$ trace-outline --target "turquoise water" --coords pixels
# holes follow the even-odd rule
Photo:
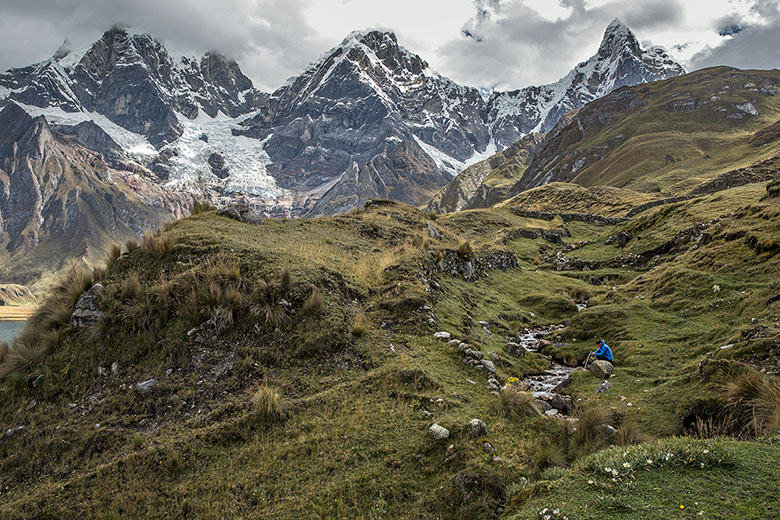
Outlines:
[[[24,321],[0,321],[0,341],[10,342],[15,336],[23,327],[25,323]]]

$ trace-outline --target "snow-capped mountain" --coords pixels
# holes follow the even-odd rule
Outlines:
[[[219,112],[235,117],[255,109],[265,101],[265,96],[253,88],[251,80],[245,76],[235,62],[215,53],[208,53],[199,59],[183,57],[175,61],[160,42],[145,34],[136,34],[115,26],[90,47],[79,52],[73,52],[63,45],[50,59],[22,68],[12,69],[0,75],[0,87],[5,90],[0,96],[24,104],[41,108],[58,108],[67,113],[97,113],[124,129],[147,138],[151,144],[158,146],[175,141],[183,131],[177,113],[189,119],[195,118],[201,111],[213,117]]]
[[[234,61],[212,52],[198,58],[174,57],[153,37],[114,26],[89,48],[75,52],[63,46],[48,60],[0,74],[0,108],[14,103],[34,118],[41,116],[81,146],[102,155],[112,167],[128,167],[169,191],[191,193],[222,203],[238,200],[248,201],[268,215],[311,216],[339,213],[361,205],[367,198],[391,198],[419,205],[466,167],[505,148],[533,129],[549,129],[562,114],[623,85],[681,74],[684,69],[660,49],[642,50],[631,31],[617,20],[609,25],[598,53],[556,84],[485,96],[485,92],[459,85],[435,72],[421,57],[401,47],[393,33],[376,31],[354,32],[270,96],[256,90]]]
[[[685,69],[678,63],[661,46],[643,50],[633,32],[619,20],[615,18],[607,28],[597,53],[586,61],[579,64],[563,78],[552,84],[527,87],[516,91],[495,93],[488,100],[488,122],[492,134],[504,148],[522,135],[533,132],[548,133],[566,112],[576,109],[621,87],[674,77],[686,73]]]
[[[424,60],[400,46],[392,33],[369,31],[352,33],[344,41],[274,93],[256,116],[243,122],[244,134],[266,141],[264,148],[271,160],[269,170],[281,186],[290,189],[327,188],[312,214],[330,214],[358,205],[370,197],[388,197],[419,205],[469,163],[495,152],[495,147],[484,121],[484,102],[478,90],[459,85],[433,71]]]

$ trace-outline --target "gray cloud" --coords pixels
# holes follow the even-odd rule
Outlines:
[[[37,0],[33,2],[17,0],[5,0],[0,10],[0,69],[24,65],[51,55],[66,37],[75,47],[86,46],[98,38],[103,31],[118,23],[143,30],[159,38],[175,51],[188,54],[216,50],[235,58],[260,87],[268,89],[279,85],[280,79],[296,74],[312,59],[332,45],[305,22],[300,14],[308,0],[225,0],[218,2],[207,0],[136,0],[132,2],[120,0],[82,0],[78,2],[64,2],[57,0]]]
[[[722,43],[716,46],[708,46],[694,55],[691,59],[691,66],[696,69],[720,65],[726,65],[742,68],[756,68],[761,69],[780,68],[780,9],[777,0],[760,0],[754,4],[751,10],[753,14],[758,15],[762,22],[758,24],[749,24],[736,14],[731,14],[718,20],[715,29],[722,35],[727,37]]]
[[[613,18],[619,17],[634,29],[649,29],[660,25],[677,23],[682,17],[682,9],[679,0],[637,0],[630,3],[613,1],[596,8],[588,8],[585,0],[560,0],[560,5],[569,9],[569,15],[561,19],[552,19],[543,16],[520,0],[475,0],[476,15],[464,25],[464,36],[453,40],[442,46],[440,53],[445,70],[456,80],[470,79],[473,84],[484,87],[516,88],[527,85],[556,81],[576,64],[595,53],[605,28]]]
[[[596,52],[605,27],[616,16],[628,24],[642,41],[665,38],[667,45],[688,56],[710,42],[687,66],[693,68],[722,63],[746,67],[779,67],[778,0],[752,0],[752,11],[748,13],[745,2],[736,4],[720,0],[564,0],[421,0],[393,0],[392,8],[377,0],[152,0],[3,0],[0,4],[0,70],[25,65],[49,57],[67,37],[76,49],[92,44],[105,30],[118,23],[144,30],[163,41],[172,51],[182,54],[199,54],[213,49],[235,58],[260,89],[272,90],[338,42],[349,31],[372,25],[397,31],[400,42],[419,54],[439,71],[461,83],[481,87],[518,88],[557,80],[576,64]],[[712,21],[711,27],[701,25],[702,17]],[[723,13],[713,13],[715,1]],[[537,12],[549,8],[553,14]]]

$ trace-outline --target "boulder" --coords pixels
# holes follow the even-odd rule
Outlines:
[[[98,309],[98,299],[104,287],[100,284],[95,284],[81,296],[77,303],[70,320],[70,324],[75,327],[81,329],[85,329],[97,323],[102,317],[104,313]]]
[[[233,204],[217,211],[217,215],[221,216],[242,222],[252,224],[258,224],[262,223],[262,219],[258,213],[247,205],[245,204]]]
[[[602,360],[596,360],[589,365],[589,369],[594,376],[601,379],[607,379],[612,375],[613,371],[613,366],[610,362]]]
[[[468,422],[468,429],[471,436],[476,437],[484,437],[488,435],[487,426],[485,422],[476,418],[475,418]]]
[[[428,434],[432,437],[437,440],[445,440],[449,438],[450,434],[449,430],[441,426],[437,423],[435,423],[428,429]]]
[[[625,232],[620,232],[617,236],[617,246],[620,248],[624,248],[633,237],[629,234]]]
[[[549,403],[553,408],[558,410],[564,413],[566,413],[569,407],[567,402],[561,395],[557,394],[553,394],[552,398],[550,399]]]
[[[522,357],[526,354],[526,349],[521,345],[517,343],[513,342],[509,342],[506,347],[506,351],[511,355],[517,357]]]

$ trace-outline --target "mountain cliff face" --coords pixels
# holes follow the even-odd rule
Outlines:
[[[192,198],[184,194],[171,194],[140,174],[118,171],[108,166],[103,157],[79,145],[70,128],[62,133],[42,117],[33,118],[17,105],[11,104],[0,112],[0,260],[0,278],[12,278],[20,283],[33,284],[44,274],[65,268],[82,258],[95,262],[101,256],[106,243],[134,237],[172,217],[185,215]],[[34,251],[36,262],[27,254]]]

